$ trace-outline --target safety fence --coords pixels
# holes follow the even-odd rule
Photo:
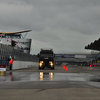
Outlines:
[[[0,65],[4,65],[8,66],[8,64],[9,66],[10,56],[14,58],[15,61],[29,61],[38,62],[38,57],[33,55],[22,52],[19,50],[15,49],[12,47],[7,45],[1,44],[0,45]]]

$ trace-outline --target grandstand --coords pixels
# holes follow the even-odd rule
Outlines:
[[[12,32],[0,32],[0,43],[5,44],[9,46],[11,46],[12,41],[15,41],[16,46],[15,44],[15,49],[22,49],[24,53],[26,53],[30,54],[31,43],[31,39],[25,39],[26,36],[28,32],[32,31],[30,30],[25,30],[27,31]]]

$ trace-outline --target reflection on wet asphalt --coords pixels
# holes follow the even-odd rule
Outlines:
[[[6,76],[1,76],[0,79],[0,89],[14,89],[18,88],[22,89],[20,88],[27,89],[44,89],[61,88],[68,88],[72,87],[79,88],[91,88],[96,87],[100,88],[100,82],[94,82],[90,80],[93,80],[95,78],[99,78],[99,75],[98,74],[82,73],[64,73],[48,72],[44,72],[40,71],[42,72],[6,72]]]
[[[8,82],[13,81],[11,82],[16,81],[21,81],[19,82],[25,81],[29,81],[27,82],[32,81],[69,81],[67,80],[72,81],[89,81],[90,78],[95,76],[96,75],[92,75],[87,73],[60,73],[46,72],[8,72],[7,71],[6,76],[4,76],[0,77],[0,81],[4,81]]]

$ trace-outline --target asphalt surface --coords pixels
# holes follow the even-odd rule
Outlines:
[[[12,100],[12,99],[16,100],[20,99],[29,100],[35,99],[34,100],[42,99],[45,100],[49,99],[58,100],[100,100],[100,69],[99,67],[79,66],[68,66],[68,70],[65,69],[61,66],[55,66],[55,70],[46,69],[42,70],[40,70],[36,67],[28,69],[15,70],[6,72],[6,76],[2,77],[0,77],[0,100]]]

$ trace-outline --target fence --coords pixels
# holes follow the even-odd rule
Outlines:
[[[14,60],[19,61],[29,61],[38,62],[38,57],[35,56],[30,54],[25,53],[13,48],[13,47],[7,45],[1,44],[0,45],[0,65],[4,65],[8,66],[9,64],[10,56],[15,58],[14,59]]]

